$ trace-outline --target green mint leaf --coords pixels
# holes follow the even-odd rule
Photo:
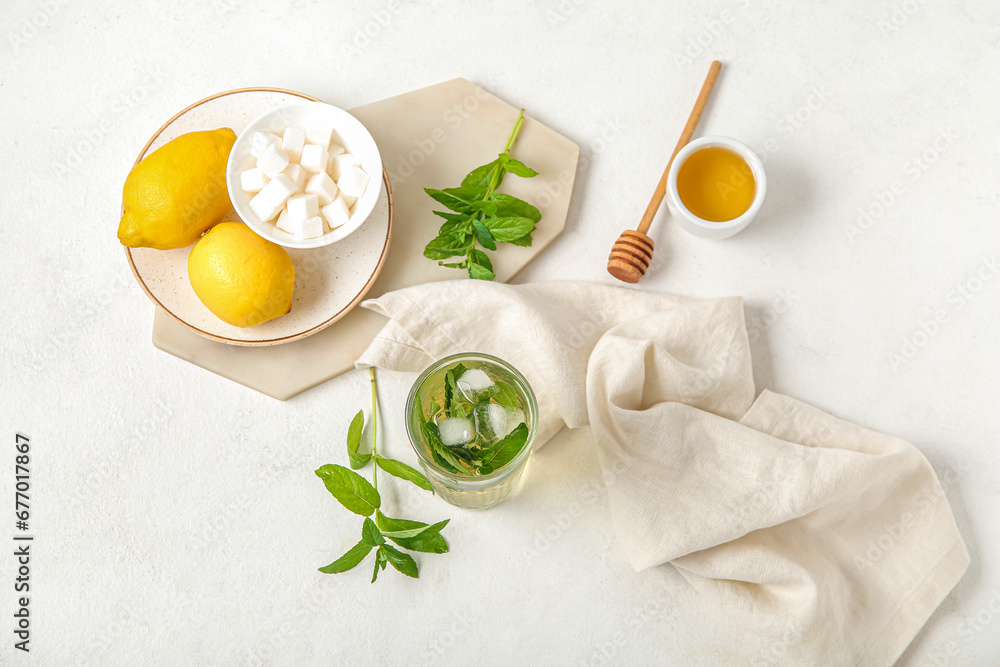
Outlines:
[[[368,481],[356,473],[340,465],[326,464],[315,471],[316,475],[321,478],[329,492],[347,509],[362,516],[370,516],[380,505],[380,495]]]
[[[440,450],[432,450],[432,457],[436,464],[443,468],[445,470],[454,474],[462,474],[466,475],[470,474],[458,465],[453,465],[445,456],[440,453]]]
[[[475,235],[480,244],[484,247],[491,250],[496,250],[496,243],[493,236],[488,228],[480,220],[474,220],[474,229]]]
[[[357,544],[341,557],[330,564],[326,566],[319,568],[320,572],[331,574],[345,572],[359,565],[367,556],[373,547],[362,541]]]
[[[468,219],[468,214],[455,213],[451,213],[439,211],[432,211],[433,214],[438,216],[450,223],[465,223]]]
[[[347,446],[350,451],[357,452],[360,444],[362,432],[365,420],[364,414],[363,410],[359,410],[353,419],[349,427],[347,438]]]
[[[460,237],[465,240],[473,231],[472,226],[468,218],[460,222],[445,222],[439,230],[439,236],[445,236]]]
[[[491,199],[496,202],[498,206],[496,215],[500,217],[526,217],[537,223],[541,218],[541,214],[537,208],[530,204],[511,195],[496,192],[491,195]]]
[[[511,217],[493,217],[483,220],[482,223],[491,233],[494,239],[499,242],[510,242],[530,234],[535,228],[535,222],[526,217],[516,216]]]
[[[492,271],[493,267],[489,258],[482,250],[475,249],[470,253],[470,257],[474,263],[484,266]]]
[[[427,533],[437,533],[447,525],[450,520],[445,520],[436,524],[430,525],[419,522],[405,522],[402,520],[390,520],[399,523],[410,523],[417,524],[413,527],[388,531],[383,531],[383,535],[391,539],[400,538],[406,539],[411,538]]]
[[[471,262],[469,269],[469,274],[472,279],[491,280],[495,277],[490,259],[483,251],[474,248],[469,255]]]
[[[490,184],[496,169],[501,169],[501,172],[497,178],[496,187],[502,182],[503,174],[500,158],[475,169],[467,174],[460,185],[465,186],[476,187],[485,190]]]
[[[528,247],[532,245],[532,238],[530,233],[522,237],[508,241],[513,245],[525,247]]]
[[[457,401],[453,403],[453,404],[449,414],[451,417],[460,418],[465,418],[467,415],[466,411],[461,401]]]
[[[415,394],[413,402],[413,413],[419,416],[420,423],[423,423],[427,420],[424,415],[420,398],[419,394]],[[433,411],[430,415],[433,416]],[[433,409],[433,403],[432,405],[432,411]]]
[[[355,416],[352,421],[349,428],[347,438],[347,446],[351,469],[359,469],[365,466],[371,459],[371,454],[362,454],[358,452],[360,445],[365,418],[363,411],[359,411]]]
[[[412,528],[404,530],[382,532],[384,536],[390,539],[401,538],[405,539],[414,537],[426,531],[429,526],[425,524],[420,527]]]
[[[438,236],[457,235],[464,237],[472,232],[471,218],[470,214],[449,213],[438,211],[433,211],[433,213],[445,219],[438,232]]]
[[[452,416],[451,412],[454,406],[453,403],[455,396],[461,397],[462,393],[457,386],[457,380],[466,372],[466,368],[463,363],[459,363],[445,373],[445,404],[444,409]]]
[[[413,520],[397,519],[392,518],[385,515],[380,510],[375,516],[375,520],[378,527],[386,534],[391,535],[398,532],[418,528],[423,529],[429,526],[428,524]]]
[[[519,408],[517,390],[510,384],[500,381],[496,381],[494,385],[490,390],[490,394],[496,402],[506,407],[513,408]]]
[[[451,451],[450,449],[445,446],[441,440],[439,431],[437,425],[431,422],[425,422],[421,427],[421,432],[427,445],[428,445],[436,462],[443,467],[447,471],[459,474],[464,474],[464,470],[460,462]]]
[[[444,399],[444,409],[450,413],[455,392],[457,391],[455,375],[453,370],[447,370],[444,381],[445,388]]]
[[[498,442],[487,455],[480,457],[484,465],[488,465],[495,470],[510,462],[521,450],[525,444],[528,436],[528,428],[526,424],[522,422],[510,433]]]
[[[463,255],[467,254],[470,245],[468,235],[457,233],[444,234],[434,238],[428,243],[423,252],[424,256],[430,259],[446,259],[450,257]]]
[[[441,190],[429,188],[425,188],[425,192],[434,199],[449,209],[458,213],[472,213],[476,210],[472,204],[482,199],[485,193],[485,189],[480,187],[472,186],[462,186],[457,188],[448,188]]]
[[[362,543],[374,548],[385,543],[385,540],[372,518],[366,517],[363,524],[362,535]]]
[[[479,264],[471,264],[468,268],[469,273],[469,277],[473,279],[489,281],[495,279],[495,274],[490,270]]]
[[[448,446],[448,449],[457,457],[470,464],[475,458],[471,451],[464,445]]]
[[[387,561],[388,559],[384,551],[387,545],[380,545],[376,553],[376,557],[373,575],[371,583],[375,582],[381,570],[385,570]]]
[[[501,154],[500,160],[504,168],[507,171],[521,177],[529,178],[538,175],[538,172],[528,167],[518,160],[509,156],[509,154]]]
[[[412,483],[425,490],[433,492],[433,487],[426,477],[415,469],[408,465],[399,461],[379,456],[374,462],[386,472],[394,476]]]
[[[497,206],[496,202],[488,200],[475,202],[472,205],[475,210],[489,216],[495,215],[497,210]]]
[[[436,530],[427,530],[412,538],[392,537],[390,539],[400,546],[409,550],[419,552],[440,554],[449,552],[449,547],[447,542],[444,537],[439,534],[440,527]]]
[[[354,452],[349,452],[350,468],[357,470],[363,468],[371,461],[371,454],[358,454]]]
[[[418,578],[418,567],[413,557],[398,550],[387,544],[381,547],[385,554],[389,563],[397,570],[407,576],[414,578]]]
[[[440,531],[448,524],[449,520],[445,520],[430,526],[421,522],[387,517],[379,512],[376,516],[377,524],[386,536],[401,547],[414,551],[429,553],[445,553],[450,550],[445,539],[440,535]],[[419,531],[411,537],[395,536],[392,533],[415,530]]]

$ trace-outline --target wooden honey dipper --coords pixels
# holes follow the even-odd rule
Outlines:
[[[663,200],[666,190],[669,171],[676,155],[691,139],[709,98],[721,68],[721,62],[717,60],[712,62],[707,76],[678,142],[636,230],[627,230],[623,232],[614,245],[610,254],[607,267],[609,273],[620,280],[630,283],[637,283],[649,268],[654,248],[654,241],[646,234]]]

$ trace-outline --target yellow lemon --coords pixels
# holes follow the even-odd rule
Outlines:
[[[123,245],[131,247],[149,247],[163,250],[188,246],[198,240],[199,236],[222,220],[231,207],[226,182],[226,164],[237,135],[230,128],[193,132],[177,137],[141,160],[127,176],[123,191],[123,213],[117,235]]]
[[[225,222],[214,226],[192,249],[188,258],[189,279],[196,295],[209,310],[226,323],[240,327],[251,327],[288,313],[291,307],[295,276],[294,265],[284,248],[259,236],[243,223]]]

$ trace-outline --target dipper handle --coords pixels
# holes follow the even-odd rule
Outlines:
[[[721,67],[721,62],[716,60],[711,63],[709,71],[690,115],[651,199],[636,230],[644,234],[648,231],[654,217],[660,206],[665,195],[669,171],[676,155],[691,139],[710,96],[719,74]]]

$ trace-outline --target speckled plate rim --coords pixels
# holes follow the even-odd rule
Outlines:
[[[278,338],[259,340],[242,340],[229,338],[205,331],[190,324],[171,311],[159,301],[144,282],[135,264],[129,247],[124,247],[128,262],[134,276],[147,297],[159,308],[171,318],[188,329],[202,336],[217,342],[241,346],[267,346],[287,343],[307,337],[328,327],[351,311],[364,297],[374,284],[384,265],[391,241],[394,217],[393,195],[390,181],[383,164],[383,181],[388,201],[388,222],[385,240],[381,254],[371,276],[354,299],[330,318],[300,333]],[[140,152],[133,166],[137,165],[144,157],[152,144],[166,128],[179,118],[193,109],[212,100],[229,95],[250,92],[272,92],[291,95],[312,101],[323,101],[315,97],[291,90],[269,87],[246,87],[223,92],[207,97],[192,104],[180,111],[164,123],[152,136]]]

